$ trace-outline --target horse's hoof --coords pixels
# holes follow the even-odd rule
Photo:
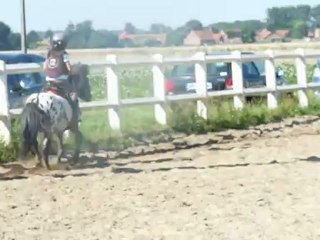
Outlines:
[[[79,159],[77,159],[73,158],[71,161],[72,166],[73,165],[76,165],[79,161]]]
[[[79,163],[77,162],[73,162],[72,161],[71,166],[75,166]]]

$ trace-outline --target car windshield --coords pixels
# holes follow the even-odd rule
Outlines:
[[[256,66],[258,70],[261,75],[265,75],[265,64],[264,60],[255,60],[254,63]]]
[[[211,63],[207,64],[207,73],[208,75],[212,75],[227,76],[228,74],[228,64],[224,62],[219,62],[215,63]],[[180,65],[175,67],[172,73],[173,76],[193,76],[195,72],[195,68],[194,65]]]
[[[41,85],[43,82],[45,77],[43,73],[42,72],[40,73],[28,73],[18,74],[8,75],[8,89],[14,91],[16,91],[20,89],[20,81],[24,82],[25,85],[31,88],[34,87]]]
[[[228,63],[224,62],[219,62],[215,63],[209,63],[207,66],[207,73],[208,75],[212,75],[227,76],[228,74]]]

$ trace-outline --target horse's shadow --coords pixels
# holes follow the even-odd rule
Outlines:
[[[88,157],[90,156],[82,155],[79,158],[79,159],[76,164],[72,164],[72,156],[69,152],[68,154],[65,154],[61,164],[64,165],[68,165],[70,169],[68,170],[75,170],[94,169],[104,169],[109,167],[110,165],[107,159],[107,156],[105,157],[95,155]],[[60,164],[55,163],[58,165]]]
[[[94,157],[82,156],[79,158],[79,162],[73,167],[76,169],[93,169],[97,168],[102,169],[109,167],[110,165],[107,159],[107,157],[93,156]]]
[[[110,165],[107,159],[107,157],[103,157],[94,155],[92,157],[84,156],[79,156],[79,161],[75,164],[71,164],[71,156],[66,155],[61,163],[57,163],[57,161],[55,157],[52,158],[51,166],[51,170],[58,173],[54,173],[50,176],[54,177],[61,178],[68,176],[85,176],[91,173],[70,173],[71,170],[101,169],[108,168]],[[27,179],[31,175],[45,175],[50,174],[50,171],[45,169],[45,167],[39,166],[39,163],[34,159],[32,158],[27,161],[20,160],[14,163],[11,163],[0,165],[1,169],[7,170],[0,174],[0,181],[17,180]],[[61,170],[63,173],[62,175]]]
[[[307,158],[299,158],[299,161],[312,162],[319,162],[320,164],[320,157],[315,156],[311,156]]]

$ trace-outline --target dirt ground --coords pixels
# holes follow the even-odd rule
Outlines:
[[[271,240],[320,239],[320,157],[320,137],[316,132],[320,127],[320,123],[311,127],[295,128],[286,134],[273,138],[261,138],[223,144],[215,144],[196,148],[153,155],[111,160],[107,161],[102,153],[90,156],[92,164],[76,170],[47,172],[43,170],[36,170],[13,180],[0,180],[0,239],[69,239],[140,239],[190,239],[247,240],[262,239]],[[8,169],[0,167],[0,173],[5,174]],[[17,172],[24,170],[15,165]]]

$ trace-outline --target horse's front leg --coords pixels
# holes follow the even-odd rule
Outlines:
[[[79,160],[80,150],[82,142],[82,135],[79,129],[75,129],[77,130],[73,131],[75,136],[75,149],[72,159],[72,163],[74,164],[78,163]]]
[[[59,133],[61,132],[57,133],[58,141],[58,163],[61,163],[61,159],[64,153],[63,138],[63,133]]]

